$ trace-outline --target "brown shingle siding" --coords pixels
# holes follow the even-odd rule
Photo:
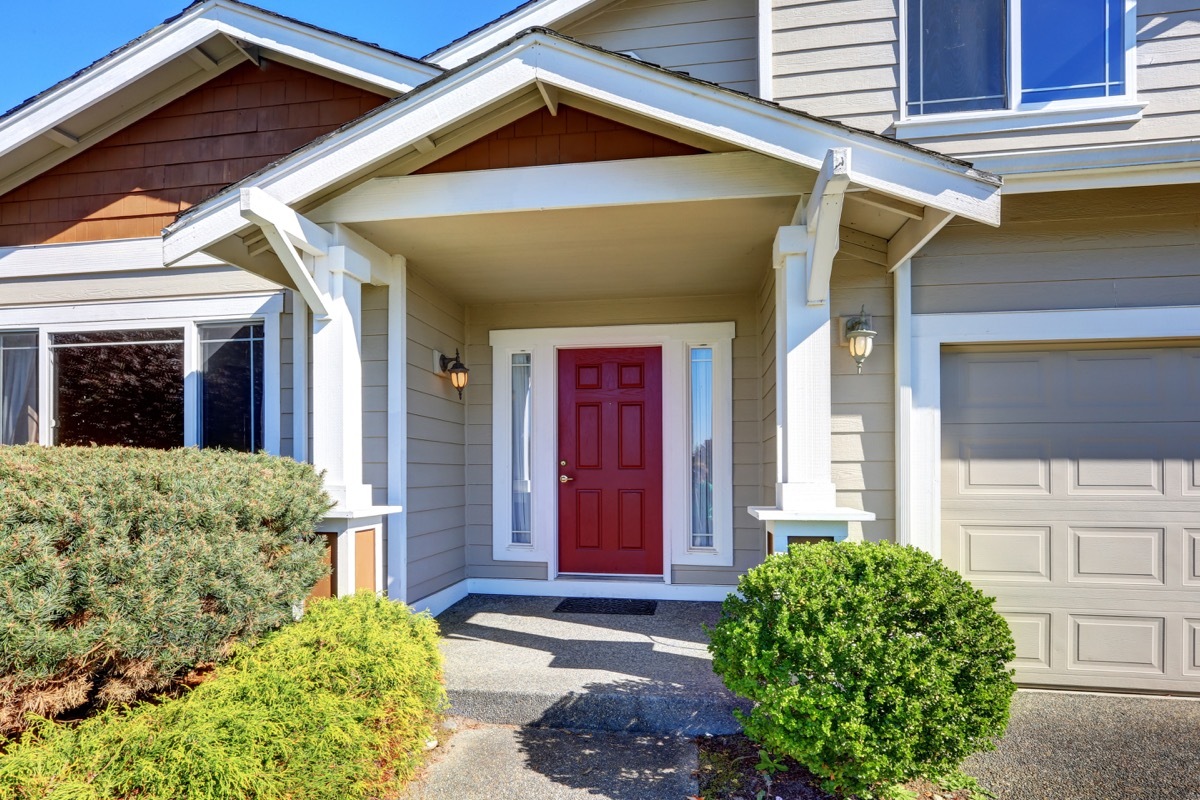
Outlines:
[[[560,105],[557,117],[544,108],[534,112],[475,141],[420,169],[419,173],[457,172],[530,166],[697,154],[702,150],[568,106]]]
[[[219,190],[386,101],[382,96],[267,60],[261,68],[248,63],[236,67],[0,198],[0,246],[8,246],[155,236],[181,212]]]

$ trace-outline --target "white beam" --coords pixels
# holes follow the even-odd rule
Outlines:
[[[256,217],[270,220],[270,224],[279,229],[295,247],[313,256],[325,256],[333,242],[328,232],[291,208],[275,199],[257,187],[240,189],[239,197],[242,216],[248,219],[247,214],[252,214]]]
[[[887,211],[912,219],[921,220],[924,215],[924,208],[920,206],[870,190],[852,190],[847,191],[848,198],[859,203],[875,208]]]
[[[925,218],[921,220],[909,220],[889,241],[887,260],[890,270],[895,270],[899,265],[913,256],[954,217],[952,213],[930,208],[926,212]]]
[[[814,186],[812,195],[806,208],[806,224],[812,241],[808,253],[808,275],[807,302],[811,305],[820,305],[826,302],[834,258],[840,246],[840,224],[846,189],[850,182],[851,156],[849,148],[835,148],[828,151]]]
[[[261,53],[260,48],[256,45],[239,39],[226,33],[225,38],[247,59],[257,66],[261,66]]]
[[[79,143],[79,138],[65,132],[58,128],[50,128],[44,133],[45,137],[62,147],[67,148],[76,147]]]
[[[801,167],[785,164],[755,153],[739,152],[604,162],[529,167],[501,170],[375,178],[319,207],[308,215],[316,222],[358,223],[384,220],[429,218],[481,214],[784,196],[798,196],[811,185],[811,173]]]
[[[430,153],[435,149],[436,145],[432,139],[428,137],[424,137],[414,141],[414,146],[417,151],[423,155]]]
[[[552,116],[558,116],[559,96],[557,89],[539,80],[535,82],[537,88],[548,109]]]
[[[241,189],[241,213],[244,219],[258,225],[305,301],[317,319],[328,319],[330,315],[326,294],[319,288],[312,273],[297,250],[302,241],[310,255],[324,255],[330,248],[330,235],[300,215],[267,195],[260,188]],[[307,233],[317,240],[316,245],[306,237]]]
[[[191,48],[187,53],[188,57],[190,58],[205,71],[210,71],[217,68],[219,62],[199,47]]]

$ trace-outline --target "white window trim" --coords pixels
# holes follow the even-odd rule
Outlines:
[[[732,322],[713,323],[500,330],[490,332],[493,355],[492,479],[493,483],[493,556],[494,560],[546,563],[550,580],[558,576],[558,429],[558,376],[557,353],[559,349],[636,346],[661,347],[663,360],[663,488],[664,582],[671,583],[671,565],[733,566],[732,345],[736,325]],[[713,347],[714,423],[714,549],[698,549],[690,547],[689,348],[698,345]],[[511,544],[511,356],[520,352],[532,353],[532,543],[527,545]]]
[[[905,430],[898,438],[897,465],[908,465],[908,481],[899,486],[897,516],[901,543],[912,544],[940,558],[941,538],[941,381],[942,347],[948,345],[991,343],[1051,344],[1078,341],[1115,341],[1200,338],[1200,306],[1176,307],[911,315],[911,367],[904,372],[911,375],[911,406],[898,413],[898,424]],[[904,400],[903,383],[898,385]]]
[[[184,332],[184,446],[196,446],[198,439],[198,385],[199,365],[198,326],[215,323],[261,321],[264,327],[264,361],[263,432],[264,450],[275,455],[280,451],[280,333],[279,316],[283,306],[282,292],[264,294],[155,301],[28,307],[0,309],[0,331],[37,331],[39,356],[38,441],[45,446],[51,446],[53,395],[50,337],[53,333],[144,328],[182,328]]]
[[[1020,19],[1021,3],[1031,0],[1009,0],[1008,102],[1008,108],[984,111],[939,113],[911,115],[908,110],[907,14],[908,4],[907,0],[900,3],[900,113],[895,125],[897,139],[945,138],[1014,131],[1031,131],[1090,125],[1134,122],[1142,118],[1142,111],[1148,104],[1137,100],[1136,76],[1137,72],[1137,0],[1125,0],[1124,20],[1125,64],[1125,94],[1116,96],[1051,101],[1040,103],[1021,103],[1021,54]]]

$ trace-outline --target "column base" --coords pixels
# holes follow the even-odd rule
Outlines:
[[[766,523],[768,555],[786,552],[792,540],[829,539],[835,541],[846,541],[849,537],[849,523],[855,521],[871,521],[875,519],[874,513],[843,507],[803,510],[790,510],[773,507],[752,507],[747,510],[754,517]]]
[[[330,561],[333,573],[332,592],[333,596],[347,596],[362,590],[382,592],[386,585],[383,542],[384,517],[402,510],[399,506],[365,506],[360,508],[350,509],[335,508],[330,510],[317,530],[331,539]]]

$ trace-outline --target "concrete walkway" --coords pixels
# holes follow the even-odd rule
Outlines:
[[[739,729],[731,711],[741,705],[712,671],[704,625],[717,622],[719,603],[661,602],[652,616],[553,613],[561,598],[470,596],[440,616],[447,686],[454,714],[483,722],[580,730],[598,730],[687,735],[730,733]]]
[[[696,794],[697,748],[692,741],[683,737],[601,732],[569,732],[565,730],[465,723],[438,751],[423,780],[411,789],[407,800],[680,800]]]

